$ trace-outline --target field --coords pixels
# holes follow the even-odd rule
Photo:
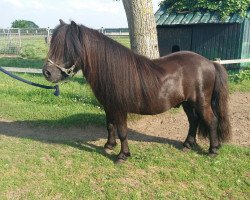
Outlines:
[[[48,49],[48,45],[45,42],[44,36],[35,36],[31,37],[23,36],[22,39],[22,47],[20,51],[20,53],[17,58],[9,57],[0,57],[0,66],[14,67],[31,68],[40,68],[43,66],[47,53]],[[125,46],[128,47],[130,46],[129,40],[128,36],[111,36],[111,38],[118,41]],[[0,37],[0,53],[1,51],[1,41],[3,44],[3,38],[1,39]],[[12,50],[11,47],[4,47],[6,48],[10,48],[9,52],[10,51]]]
[[[94,97],[89,87],[81,76],[75,77],[69,82],[60,85],[61,97],[55,97],[50,91],[32,87],[16,81],[0,73],[0,153],[0,199],[144,199],[250,199],[250,167],[249,163],[250,149],[250,140],[248,132],[250,128],[250,109],[249,105],[250,97],[250,81],[246,71],[230,75],[230,114],[233,127],[233,140],[221,148],[217,157],[212,158],[207,155],[208,142],[203,140],[199,139],[200,146],[193,151],[187,152],[181,152],[181,143],[186,135],[187,129],[187,120],[181,109],[175,109],[161,115],[140,117],[132,115],[129,122],[129,140],[132,156],[124,165],[114,165],[115,156],[119,151],[119,146],[110,154],[105,153],[102,147],[107,136],[103,109]],[[20,76],[32,81],[48,85],[41,75],[19,74]]]

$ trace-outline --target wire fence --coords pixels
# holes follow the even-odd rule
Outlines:
[[[13,28],[9,29],[0,29],[0,54],[3,56],[18,56],[22,54],[22,50],[24,50],[27,46],[29,47],[37,43],[45,45],[49,43],[49,39],[51,35],[53,30],[51,29],[42,28],[38,29],[20,29]]]
[[[43,50],[49,45],[51,36],[53,31],[54,30],[49,28],[27,29],[10,28],[8,29],[0,29],[0,56],[25,56],[27,57],[27,52],[25,52],[27,48],[30,50],[32,46],[39,45]],[[106,29],[102,28],[97,30],[99,31],[106,35],[113,36],[124,36],[128,35],[128,29],[126,28],[122,28],[118,29],[106,28],[108,29]],[[28,55],[29,58],[31,56],[29,55]]]
[[[0,66],[9,67],[34,68],[40,68],[43,64],[46,57],[48,51],[52,33],[53,33],[53,29],[48,28],[30,29],[22,29],[10,28],[8,29],[0,29]],[[98,31],[113,38],[121,43],[125,46],[129,47],[130,43],[128,35],[128,29],[124,28],[116,29],[106,29],[102,28],[98,30]]]

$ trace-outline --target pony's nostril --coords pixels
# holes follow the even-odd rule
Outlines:
[[[43,73],[46,78],[49,78],[51,75],[51,73],[47,70],[43,70]]]

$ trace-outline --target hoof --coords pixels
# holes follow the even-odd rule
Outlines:
[[[114,149],[117,144],[116,143],[112,144],[106,143],[104,146],[105,151],[110,151],[114,150]]]
[[[127,161],[122,159],[117,159],[115,162],[115,164],[119,165],[125,163]]]
[[[114,149],[104,148],[104,152],[107,154],[112,154],[113,150]]]
[[[218,147],[214,148],[209,148],[209,156],[212,157],[216,157],[218,154],[218,148],[220,147],[216,148]]]
[[[115,164],[120,164],[126,162],[127,158],[131,156],[130,152],[126,153],[120,153],[117,157],[117,161],[116,159]]]
[[[214,158],[219,155],[216,153],[209,153],[209,157]]]
[[[184,146],[182,149],[183,152],[189,152],[191,149]]]
[[[192,142],[186,141],[183,143],[183,148],[184,146],[183,150],[186,149],[189,149],[190,150],[198,144],[196,142]],[[188,150],[186,150],[186,151],[187,151]]]

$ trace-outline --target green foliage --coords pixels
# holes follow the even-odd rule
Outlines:
[[[247,70],[242,70],[238,73],[234,73],[229,75],[230,82],[231,81],[236,83],[240,83],[244,81],[250,81],[250,71],[249,69]]]
[[[12,22],[12,24],[11,28],[39,28],[39,26],[34,23],[35,22],[24,20],[14,20],[16,21]]]
[[[165,0],[161,2],[161,5],[165,5],[169,11],[182,12],[204,11],[213,11],[217,12],[222,19],[226,19],[230,14],[235,13],[236,13],[242,16],[246,16],[247,14],[247,10],[249,10],[250,8],[250,0],[178,0],[180,1],[172,0]]]
[[[229,87],[230,93],[237,91],[246,92],[250,92],[250,70],[249,68],[245,68],[247,69],[242,70],[239,72],[229,71]]]

